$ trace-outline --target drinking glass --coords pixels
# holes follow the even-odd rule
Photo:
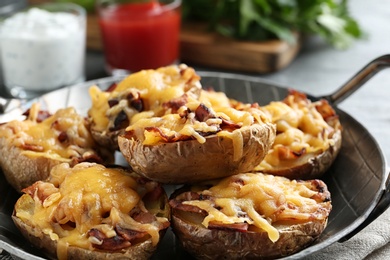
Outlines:
[[[144,69],[152,69],[177,63],[179,55],[179,37],[181,18],[181,0],[97,0],[97,8],[102,39],[107,72],[112,75],[126,74]]]
[[[29,98],[34,97],[55,89],[80,82],[84,80],[85,41],[86,35],[86,12],[81,6],[71,3],[48,3],[46,4],[38,5],[16,13],[3,21],[0,28],[1,63],[5,86],[11,96],[19,98]]]

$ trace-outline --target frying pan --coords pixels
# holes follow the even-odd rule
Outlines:
[[[329,95],[321,97],[307,96],[314,101],[323,98],[328,100],[338,114],[343,127],[343,143],[339,155],[323,179],[327,184],[332,196],[333,209],[329,217],[328,225],[321,237],[313,244],[307,248],[284,259],[298,259],[318,251],[336,242],[342,242],[349,239],[374,220],[390,206],[390,183],[385,159],[378,144],[365,127],[348,114],[336,106],[348,97],[379,71],[390,66],[390,55],[384,55],[372,61],[336,91]],[[254,77],[228,73],[206,72],[197,72],[202,78],[202,85],[206,88],[211,87],[218,91],[223,91],[230,97],[249,103],[257,102],[261,105],[265,105],[271,101],[284,99],[288,92],[288,88]],[[115,82],[120,81],[123,77],[110,77],[87,82],[52,92],[34,100],[26,101],[6,101],[13,106],[5,107],[6,114],[0,115],[0,122],[13,118],[17,118],[34,102],[40,102],[42,109],[46,109],[52,112],[60,108],[68,106],[74,106],[80,114],[86,114],[90,106],[88,89],[91,85],[95,84],[104,89]],[[10,216],[15,202],[19,196],[7,183],[2,173],[0,171],[0,247],[12,255],[24,259],[42,259],[44,255],[27,243],[13,224]],[[189,257],[178,244],[172,232],[168,231],[153,259],[163,259],[174,256],[178,259],[188,259]],[[179,186],[165,185],[168,194]],[[119,164],[126,161],[118,153],[117,160]]]

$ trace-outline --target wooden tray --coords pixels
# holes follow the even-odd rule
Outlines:
[[[182,27],[180,38],[181,42],[181,60],[187,63],[207,66],[222,69],[246,72],[268,73],[277,71],[287,66],[294,58],[297,54],[300,48],[297,37],[297,44],[289,44],[285,42],[277,40],[273,40],[260,42],[243,41],[239,41],[216,34],[207,31],[205,25],[195,24],[187,24]]]

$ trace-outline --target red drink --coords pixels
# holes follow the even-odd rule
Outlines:
[[[179,53],[179,35],[181,18],[180,11],[180,1],[172,1],[179,2],[166,5],[160,4],[157,0],[145,3],[136,3],[118,4],[106,7],[101,7],[99,11],[99,21],[102,34],[106,63],[109,71],[112,72],[117,69],[133,72],[143,69],[155,69],[159,67],[172,64],[178,59]]]

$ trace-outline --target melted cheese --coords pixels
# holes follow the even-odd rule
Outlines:
[[[208,213],[202,223],[206,228],[211,221],[227,224],[240,223],[247,223],[267,232],[270,240],[274,242],[279,239],[279,232],[272,224],[276,222],[285,220],[308,221],[316,219],[320,220],[328,217],[331,206],[329,202],[317,201],[313,199],[318,192],[313,190],[310,182],[299,182],[282,177],[262,174],[243,173],[220,180],[213,186],[207,190],[197,192],[213,198],[212,200],[192,200],[182,202],[185,204],[199,207]]]
[[[286,99],[290,105],[280,101],[271,102],[267,105],[261,108],[271,118],[277,129],[277,134],[273,145],[269,152],[261,164],[254,169],[256,171],[281,167],[287,167],[296,162],[296,158],[285,158],[281,157],[285,148],[298,154],[304,151],[308,155],[316,155],[328,149],[333,143],[331,136],[335,129],[326,122],[320,113],[316,109],[316,103],[309,100],[298,102],[294,101],[293,95],[288,95]]]
[[[189,95],[197,96],[201,88],[199,77],[195,73],[194,69],[188,67],[184,64],[177,66],[170,66],[164,67],[154,70],[143,70],[130,75],[118,83],[112,92],[104,92],[95,86],[91,86],[90,93],[92,105],[88,113],[92,120],[94,125],[94,129],[102,132],[108,131],[113,124],[119,112],[125,111],[130,121],[138,112],[129,106],[126,101],[129,93],[135,95],[139,94],[144,106],[143,111],[153,111],[153,114],[161,115],[162,104],[170,100],[180,97],[185,93]],[[125,105],[121,106],[116,105],[109,109],[108,100],[123,100]]]
[[[84,117],[78,115],[74,108],[71,107],[63,109],[59,109],[56,113],[41,122],[37,122],[39,110],[39,104],[35,103],[30,110],[29,117],[23,121],[19,121],[15,120],[1,126],[0,137],[4,137],[8,139],[12,145],[18,147],[23,150],[22,154],[32,157],[38,157],[42,156],[64,162],[69,162],[73,158],[78,158],[87,153],[94,154],[94,150],[95,144],[89,131],[87,123]],[[61,140],[60,134],[66,134],[66,140]],[[29,149],[28,147],[40,147],[36,149]]]
[[[159,226],[155,223],[142,224],[131,218],[129,212],[137,205],[143,205],[141,199],[145,189],[123,170],[114,168],[106,168],[100,165],[91,163],[82,163],[71,168],[65,163],[54,167],[47,183],[41,182],[42,188],[47,196],[43,202],[36,192],[34,199],[34,206],[32,212],[30,206],[28,211],[23,210],[24,207],[16,207],[16,216],[26,222],[30,223],[58,242],[57,252],[60,259],[66,259],[66,250],[68,246],[75,246],[92,250],[91,242],[98,243],[94,237],[88,237],[88,231],[95,228],[103,232],[108,238],[117,235],[113,227],[119,225],[123,228],[147,232],[151,236],[154,246],[159,240]],[[24,194],[24,200],[32,200],[30,195]],[[165,218],[158,218],[160,222],[169,221]]]

